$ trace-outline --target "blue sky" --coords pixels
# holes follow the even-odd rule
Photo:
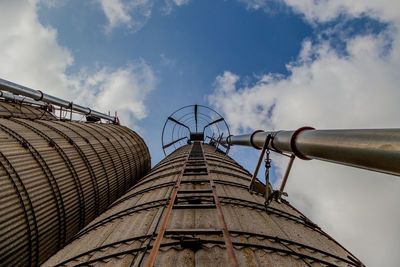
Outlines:
[[[0,2],[0,60],[0,77],[21,84],[106,112],[117,110],[123,124],[140,133],[149,147],[154,164],[163,158],[161,146],[161,130],[168,115],[182,106],[196,104],[211,106],[224,115],[234,134],[251,132],[258,129],[295,129],[308,124],[318,129],[337,128],[372,128],[399,127],[400,70],[400,2],[393,0],[332,0],[320,1],[272,0],[90,0],[86,1],[62,0],[9,0]],[[290,201],[370,266],[397,266],[400,259],[397,252],[400,246],[400,212],[394,203],[400,203],[400,185],[397,179],[390,176],[317,161],[304,162],[296,159],[287,187]],[[231,156],[246,168],[253,172],[259,152],[248,148],[233,148]],[[278,186],[288,160],[273,155],[273,185]],[[371,216],[371,208],[376,216]],[[383,221],[378,218],[391,218]]]
[[[82,4],[77,1],[69,1],[55,7],[44,5],[39,10],[39,22],[57,29],[59,44],[68,48],[73,54],[76,63],[67,70],[73,73],[83,67],[94,68],[96,64],[116,67],[123,66],[132,61],[143,60],[151,66],[157,77],[157,86],[147,97],[145,102],[148,109],[147,118],[137,122],[151,150],[154,164],[162,159],[160,136],[162,127],[168,114],[185,105],[196,104],[210,105],[205,96],[210,95],[214,89],[215,78],[227,69],[239,75],[248,77],[248,82],[254,81],[254,75],[272,72],[287,74],[286,63],[294,60],[298,55],[303,38],[315,36],[312,27],[305,23],[300,16],[295,16],[287,10],[280,13],[270,14],[260,10],[249,10],[244,3],[232,1],[194,1],[173,10],[168,14],[164,11],[166,4],[161,1],[156,2],[152,9],[151,18],[135,33],[124,27],[118,27],[105,35],[104,28],[107,23],[107,18],[98,6],[89,2]]]
[[[67,70],[76,73],[81,67],[92,68],[97,64],[118,67],[141,59],[151,66],[157,77],[157,86],[147,97],[145,102],[148,109],[148,117],[136,123],[140,127],[151,150],[154,164],[162,159],[160,136],[162,127],[168,114],[185,105],[192,104],[210,105],[205,97],[213,92],[215,77],[228,69],[242,76],[248,76],[250,82],[255,74],[261,74],[267,72],[287,73],[285,64],[295,59],[301,47],[301,41],[308,36],[313,36],[313,29],[298,16],[286,12],[270,15],[261,10],[247,10],[245,4],[232,1],[194,1],[173,10],[167,15],[164,9],[166,4],[161,1],[156,2],[152,9],[151,17],[140,30],[134,33],[124,27],[119,27],[106,34],[103,29],[107,23],[107,19],[99,6],[89,2],[82,5],[79,1],[69,1],[56,8],[44,5],[39,11],[39,19],[43,25],[48,25],[57,29],[59,44],[66,47],[73,53],[76,63]]]
[[[142,60],[149,64],[156,75],[157,85],[146,97],[147,117],[137,122],[151,150],[154,164],[162,159],[160,139],[161,128],[167,116],[179,107],[190,104],[198,104],[211,105],[206,97],[214,92],[215,78],[227,70],[244,78],[242,83],[251,84],[257,81],[257,77],[266,73],[278,73],[282,75],[288,75],[286,64],[295,61],[302,47],[302,42],[306,39],[315,40],[326,37],[341,52],[345,52],[338,32],[318,36],[329,28],[340,27],[344,29],[340,32],[349,35],[357,35],[369,33],[379,34],[385,25],[367,17],[349,19],[342,25],[342,18],[315,26],[308,24],[301,15],[295,13],[283,4],[271,6],[269,10],[249,8],[244,2],[234,1],[204,1],[192,1],[167,12],[165,1],[155,1],[151,8],[151,17],[143,22],[143,26],[133,30],[123,26],[117,27],[106,33],[107,18],[99,5],[94,2],[64,1],[53,6],[43,2],[38,11],[40,24],[57,29],[59,46],[67,47],[74,57],[74,64],[66,69],[66,73],[77,73],[82,68],[92,69],[101,66],[117,68],[138,60]],[[254,155],[249,161],[246,154],[243,158],[245,167],[253,169]]]

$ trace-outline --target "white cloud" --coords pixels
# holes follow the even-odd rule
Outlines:
[[[335,128],[371,128],[400,127],[399,107],[400,91],[400,36],[398,32],[398,18],[394,16],[398,3],[385,1],[379,9],[372,9],[380,4],[367,1],[364,5],[359,1],[354,1],[341,5],[326,1],[306,1],[310,6],[298,4],[296,10],[304,12],[310,23],[329,20],[338,14],[337,10],[344,10],[354,16],[368,11],[368,14],[382,14],[382,20],[391,23],[390,27],[384,32],[378,35],[366,35],[345,39],[347,54],[340,54],[330,46],[329,41],[315,43],[305,40],[301,51],[297,60],[287,65],[289,76],[268,73],[262,76],[257,83],[249,86],[242,85],[236,75],[228,71],[217,77],[215,91],[209,98],[209,102],[218,110],[222,111],[236,134],[241,131],[246,132],[260,128],[280,130],[294,129],[307,125],[320,129]],[[287,187],[289,198],[295,205],[368,265],[373,266],[398,266],[400,256],[397,252],[400,247],[400,210],[397,205],[400,201],[400,179],[396,177],[318,161],[306,161],[296,160]],[[279,158],[274,160],[283,172],[286,165]],[[319,8],[329,10],[332,14],[318,13]]]
[[[336,18],[340,15],[345,15],[355,17],[365,15],[387,21],[398,19],[399,16],[400,2],[396,0],[383,0],[379,1],[373,0],[354,0],[350,1],[346,0],[304,0],[300,1],[296,0],[239,0],[237,1],[245,3],[248,9],[262,9],[270,13],[275,8],[280,7],[284,4],[291,8],[296,12],[303,15],[307,21],[311,23],[320,22],[325,22],[330,21]]]
[[[165,8],[164,6],[163,10],[167,15],[171,13],[173,11],[174,7],[180,7],[189,3],[189,0],[165,0]]]
[[[400,2],[395,0],[383,0],[379,1],[371,0],[355,0],[351,1],[343,0],[324,0],[320,1],[310,0],[299,1],[293,0],[281,0],[284,2],[289,6],[290,6],[297,12],[303,14],[308,21],[316,21],[323,22],[331,20],[335,18],[340,14],[344,14],[357,17],[363,14],[386,21],[390,21],[399,18]]]
[[[154,0],[97,0],[100,4],[103,11],[108,21],[108,23],[105,28],[106,33],[110,34],[113,29],[120,27],[125,27],[132,33],[139,31],[147,22],[151,16],[153,6],[155,2]],[[165,6],[163,9],[166,14],[170,14],[175,6],[179,7],[187,4],[190,0],[165,0]]]
[[[123,3],[119,0],[101,0],[100,2],[103,10],[109,22],[108,28],[107,26],[108,31],[112,28],[113,28],[122,24],[130,23],[131,21],[131,17],[127,12],[127,11],[124,7]]]
[[[190,1],[188,0],[173,0],[173,3],[178,6],[181,6],[186,4]]]
[[[104,67],[93,74],[81,73],[80,77],[76,77],[79,82],[79,88],[84,88],[80,93],[79,99],[94,99],[87,104],[98,110],[105,112],[111,110],[118,110],[118,115],[122,122],[131,122],[129,126],[135,126],[132,122],[138,119],[144,119],[147,115],[147,110],[144,102],[147,95],[156,86],[156,78],[150,66],[143,61],[132,63],[125,67],[114,70]]]
[[[0,56],[1,60],[0,69],[0,77],[35,89],[39,89],[47,93],[98,109],[104,112],[118,110],[123,117],[121,122],[133,127],[136,120],[144,118],[147,114],[144,102],[146,95],[154,88],[156,80],[151,68],[143,61],[133,62],[124,67],[116,69],[104,66],[99,68],[95,71],[87,71],[83,70],[78,73],[67,74],[67,70],[73,63],[73,56],[69,50],[58,43],[56,30],[52,28],[41,25],[37,17],[37,1],[1,1],[0,6],[2,13],[0,17]]]
[[[108,24],[105,28],[107,34],[109,34],[114,28],[123,26],[128,28],[131,32],[135,32],[141,29],[146,22],[150,18],[153,1],[149,0],[98,0],[105,15],[108,21]]]

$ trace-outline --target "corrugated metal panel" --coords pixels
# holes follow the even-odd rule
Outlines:
[[[229,266],[236,262],[241,266],[308,266],[321,265],[356,266],[361,264],[357,259],[295,209],[286,200],[282,203],[272,202],[267,209],[264,205],[265,198],[258,193],[249,194],[248,187],[251,175],[233,160],[211,146],[195,144],[192,152],[192,145],[181,147],[155,166],[152,171],[127,193],[111,205],[110,209],[96,219],[77,235],[72,242],[47,261],[44,266],[64,265],[73,266],[80,264],[102,266],[141,266],[151,261],[154,254],[154,266]],[[224,218],[229,239],[223,234],[224,226],[220,217]],[[230,243],[232,247],[233,260],[227,248]],[[156,249],[160,237],[160,249]],[[211,184],[215,184],[216,194]],[[165,222],[165,232],[163,226]]]
[[[6,117],[21,118],[32,119],[55,120],[56,120],[56,117],[52,114],[43,108],[34,106],[33,105],[21,104],[0,100],[0,117]]]
[[[100,214],[106,210],[108,206],[123,194],[150,170],[150,154],[144,142],[137,134],[122,126],[107,124],[68,122],[53,120],[31,120],[12,117],[0,119],[0,200],[0,265],[39,265],[71,240],[76,233]]]

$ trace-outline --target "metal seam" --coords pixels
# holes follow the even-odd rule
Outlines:
[[[118,212],[107,217],[93,224],[89,227],[80,232],[76,235],[74,237],[69,243],[70,243],[75,240],[86,234],[99,227],[105,225],[110,222],[116,219],[117,219],[142,211],[159,207],[164,206],[164,202],[168,200],[169,199],[160,199],[158,200],[152,201],[137,205]],[[149,205],[148,207],[140,208],[138,207],[147,206],[145,205]],[[160,202],[160,204],[154,204],[158,202]],[[135,209],[138,208],[140,209]]]
[[[3,168],[8,176],[17,194],[22,208],[24,212],[24,215],[27,227],[28,240],[29,262],[31,266],[32,260],[32,251],[33,253],[32,244],[32,232],[29,220],[29,216],[25,206],[24,201],[20,192],[16,184],[16,183],[10,173],[4,165],[1,159],[5,160],[6,162],[11,168],[16,175],[17,178],[22,187],[28,201],[33,216],[34,224],[36,235],[35,234],[36,240],[36,266],[38,263],[38,246],[39,242],[37,233],[38,229],[31,200],[30,199],[25,187],[20,178],[11,164],[2,152],[0,150],[0,164]]]
[[[74,261],[82,257],[93,253],[94,252],[99,251],[105,248],[112,247],[119,244],[122,244],[136,240],[145,239],[146,239],[152,236],[150,235],[142,235],[144,236],[139,236],[122,240],[120,241],[111,243],[85,252],[73,257],[66,260],[56,265],[57,266],[62,266],[71,261]]]
[[[76,149],[83,160],[88,170],[92,183],[94,191],[95,202],[94,205],[95,210],[95,214],[96,218],[99,213],[99,207],[100,203],[99,190],[97,180],[94,172],[89,160],[88,159],[86,155],[81,149],[75,142],[72,138],[69,137],[72,142],[73,142],[75,149]],[[67,126],[67,124],[61,124],[57,121],[52,122],[54,123],[65,128],[70,130],[76,134],[81,138],[84,140],[88,140],[82,136],[82,135],[78,133],[73,129]]]
[[[140,159],[139,160],[140,164],[146,165],[150,170],[151,166],[151,158],[146,157],[151,154],[150,153],[147,146],[145,144],[144,139],[139,136],[136,132],[133,132],[127,128],[123,126],[120,126],[120,130],[121,129],[127,133],[128,135],[132,136],[135,141],[139,145],[140,149],[139,150],[142,156],[138,158]],[[139,179],[146,174],[146,170],[145,169],[141,169],[139,175],[137,179]],[[143,160],[143,161],[141,160],[142,158]]]
[[[118,171],[114,159],[111,155],[108,149],[106,149],[107,153],[108,154],[110,158],[114,169],[115,177],[116,189],[115,187],[116,198],[117,200],[120,196],[120,192],[119,189],[120,189],[118,177]],[[86,125],[86,126],[94,131],[95,131],[101,136],[105,138],[114,150],[118,155],[119,158],[120,156],[117,149],[116,148],[113,144],[113,143],[108,140],[110,140],[108,136],[104,135],[98,128],[94,127],[91,126],[93,125],[87,124]],[[102,141],[102,144],[105,148],[105,145]]]
[[[48,181],[50,187],[53,194],[56,206],[57,211],[57,215],[59,223],[58,240],[58,246],[60,249],[61,231],[61,217],[59,203],[60,199],[62,207],[64,211],[64,209],[62,200],[58,185],[51,171],[39,152],[23,137],[13,130],[2,124],[0,124],[0,128],[16,139],[23,147],[27,148],[30,153],[41,169]],[[53,182],[56,190],[54,189],[51,178],[53,178]],[[59,199],[57,197],[56,189],[59,194]],[[45,171],[48,170],[49,174]],[[37,157],[34,155],[37,154]]]
[[[124,163],[125,163],[122,159],[121,155],[120,157],[121,161],[121,165],[124,170],[123,185],[123,192],[126,192],[128,188],[127,183],[127,177],[130,177],[131,175],[131,169],[129,165],[128,170],[126,170],[126,166],[127,167]],[[127,158],[127,160],[129,160],[127,156],[126,150],[124,148],[120,141],[119,142],[120,136],[118,135],[116,136],[111,130],[111,134],[107,127],[102,127],[104,131],[108,133],[116,142],[119,146],[120,147],[120,151],[122,150]]]
[[[10,118],[10,120],[34,132],[39,136],[43,138],[46,142],[50,144],[51,141],[54,146],[55,150],[65,162],[70,159],[64,158],[63,154],[64,152],[51,138],[38,129],[33,126],[26,123],[17,119]],[[61,247],[66,241],[66,233],[67,229],[66,220],[66,215],[65,208],[63,208],[63,210],[64,216],[63,214],[64,222],[63,220],[64,229],[63,233],[64,235],[61,243]],[[69,164],[66,164],[71,173],[72,177],[74,175],[73,174],[71,170],[68,165]],[[64,205],[62,199],[62,195],[60,190],[60,195],[62,203],[63,207]]]
[[[79,190],[78,191],[80,202],[79,208],[81,213],[80,217],[81,219],[80,223],[80,227],[82,227],[85,225],[86,209],[86,205],[85,196],[83,192],[83,189],[82,184],[79,178],[79,176],[76,172],[74,165],[73,165],[71,161],[72,167],[77,176],[77,180],[76,181],[78,185]],[[35,122],[48,128],[55,132],[61,136],[75,148],[75,150],[77,150],[75,142],[72,140],[73,139],[55,127],[42,121],[36,120]],[[69,158],[68,156],[67,154],[67,158]]]
[[[101,164],[103,170],[106,177],[107,187],[107,206],[109,206],[111,201],[110,192],[110,179],[108,173],[102,160],[102,158],[94,147],[92,144],[92,148],[95,150],[96,150],[96,154]],[[75,123],[74,126],[86,132],[92,137],[98,141],[98,142],[103,148],[109,156],[111,159],[109,152],[104,145],[97,136],[93,134],[84,127],[80,127],[82,126],[78,124],[80,123]]]
[[[155,189],[159,189],[161,188],[168,187],[174,184],[174,182],[167,182],[165,183],[164,183],[152,186],[142,190],[136,192],[130,195],[118,200],[113,203],[107,208],[109,209],[116,206],[117,205],[129,199],[138,195],[143,194]]]
[[[108,128],[114,134],[112,135],[118,136],[121,138],[126,145],[126,149],[121,143],[121,146],[126,156],[127,162],[128,160],[129,170],[129,177],[128,181],[126,181],[128,177],[125,177],[125,181],[129,183],[128,184],[125,189],[125,193],[132,185],[137,176],[137,168],[135,168],[135,165],[136,161],[134,155],[139,151],[136,151],[136,146],[132,143],[130,138],[123,138],[127,136],[121,135],[122,136],[117,135],[122,133],[116,132],[113,127],[105,127]],[[128,143],[126,139],[128,139],[130,144],[132,145],[133,151],[130,149],[130,145]],[[135,170],[135,176],[133,176],[133,170]],[[132,166],[131,157],[133,160],[133,168]]]
[[[115,150],[121,165],[123,173],[123,181],[120,181],[118,173],[118,169],[116,167],[115,172],[116,173],[115,178],[118,186],[117,189],[117,198],[118,198],[125,192],[123,188],[122,189],[125,179],[126,175],[127,175],[125,170],[124,163],[122,159],[118,149],[117,148],[111,140],[112,134],[110,137],[110,133],[107,131],[106,131],[103,127],[98,130],[99,134],[101,129],[102,133],[100,134],[105,137],[106,139],[111,145],[114,149]]]

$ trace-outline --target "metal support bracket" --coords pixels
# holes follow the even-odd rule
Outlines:
[[[271,134],[267,135],[266,139],[261,152],[260,155],[257,165],[252,177],[251,181],[249,185],[249,191],[251,192],[253,191],[253,187],[259,170],[262,160],[264,156],[264,154],[268,148],[268,146],[272,138]],[[268,176],[269,174],[269,169],[268,171]],[[268,182],[267,185],[268,187]],[[269,154],[269,151],[268,152]]]
[[[295,158],[296,158],[294,154],[293,153],[290,157],[290,159],[284,176],[283,179],[280,189],[278,193],[278,201],[280,201],[282,195],[285,195],[284,190],[287,180],[289,175]]]
[[[291,156],[290,154],[290,159],[284,176],[279,190],[274,190],[271,195],[269,195],[266,199],[265,205],[268,206],[272,199],[276,199],[276,201],[280,203],[282,195],[287,196],[287,194],[284,190],[286,183],[292,167],[294,160],[296,157],[293,153]]]

